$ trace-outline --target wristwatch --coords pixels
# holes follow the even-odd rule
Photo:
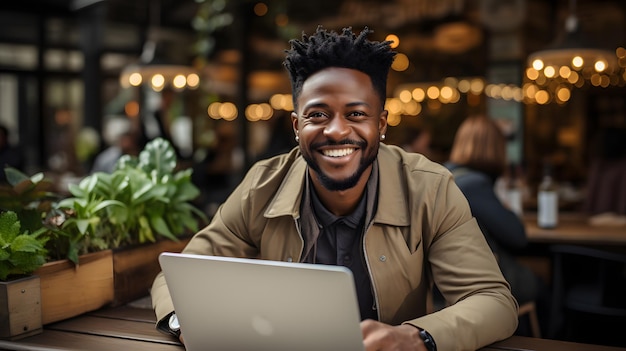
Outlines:
[[[435,342],[433,338],[426,330],[420,329],[419,334],[419,335],[428,351],[437,351],[437,347]]]
[[[169,318],[168,323],[168,327],[171,333],[179,337],[181,333],[180,329],[180,325],[176,314],[172,313]]]

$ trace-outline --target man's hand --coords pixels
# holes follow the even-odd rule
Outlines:
[[[360,324],[366,351],[383,351],[387,350],[402,351],[408,350],[413,351],[427,351],[419,335],[419,329],[410,325],[405,325],[393,326],[372,320],[363,320]]]

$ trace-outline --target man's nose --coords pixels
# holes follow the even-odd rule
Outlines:
[[[349,121],[343,116],[337,113],[330,119],[324,131],[324,135],[329,138],[335,140],[342,140],[350,134],[350,130]]]

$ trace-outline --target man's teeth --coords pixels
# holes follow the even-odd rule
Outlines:
[[[352,148],[345,148],[343,149],[338,149],[324,150],[323,153],[325,156],[334,157],[340,157],[348,155],[354,152],[356,150]]]

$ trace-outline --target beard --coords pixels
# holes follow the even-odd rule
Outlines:
[[[302,155],[310,168],[314,171],[322,185],[329,191],[342,191],[352,188],[356,185],[367,168],[371,166],[377,156],[378,145],[368,150],[366,142],[362,141],[362,142],[347,140],[339,142],[329,142],[322,144],[313,144],[310,149],[315,149],[322,146],[331,145],[345,145],[347,144],[358,145],[361,150],[367,151],[360,160],[357,170],[350,176],[344,179],[337,180],[331,178],[325,173],[321,169],[310,154],[303,152]]]

